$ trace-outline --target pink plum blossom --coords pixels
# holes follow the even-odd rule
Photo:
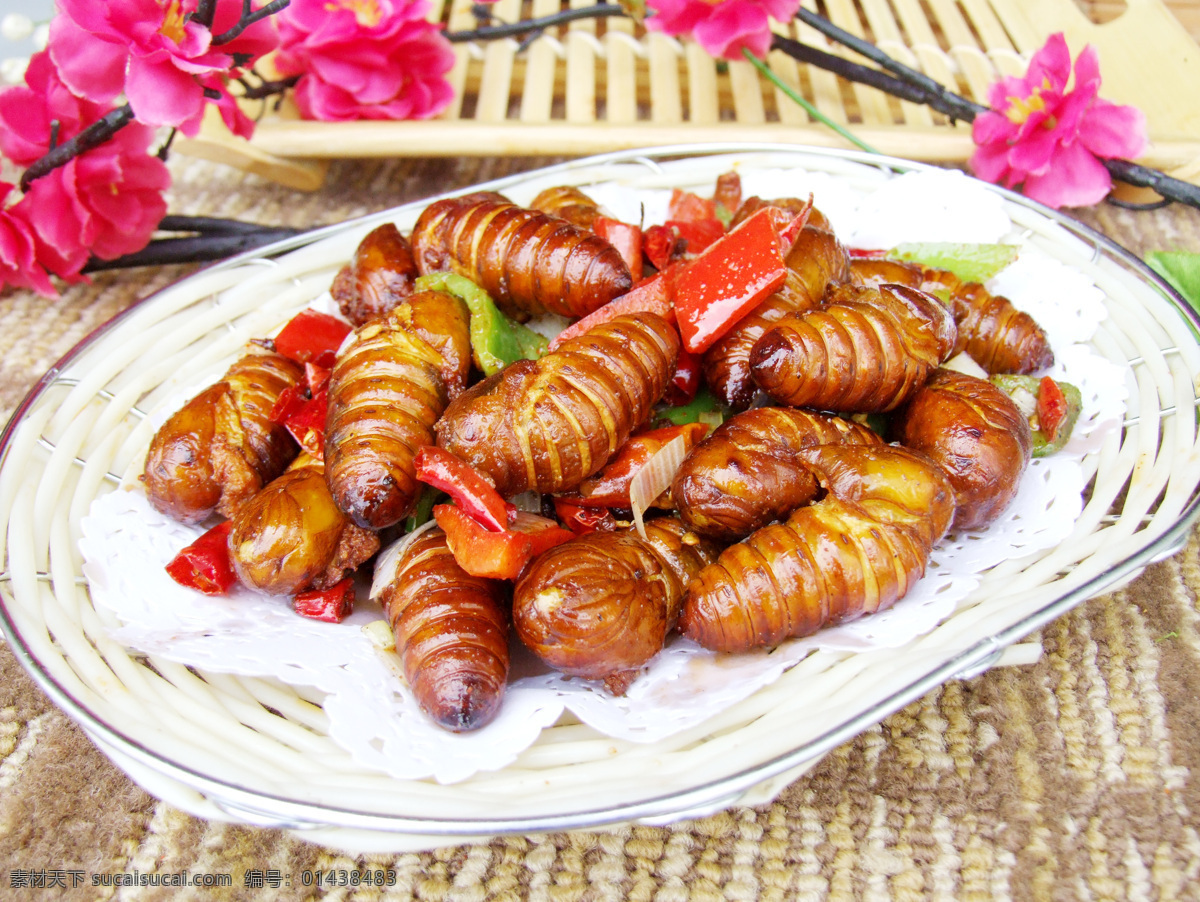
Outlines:
[[[648,29],[671,35],[692,36],[711,56],[733,60],[743,58],[743,47],[759,58],[766,57],[772,37],[770,19],[786,22],[794,17],[799,6],[799,0],[657,0],[647,0],[647,9],[655,13],[644,21]]]
[[[1117,105],[1097,97],[1101,81],[1096,49],[1088,44],[1075,60],[1073,90],[1066,90],[1072,67],[1068,46],[1062,33],[1057,33],[1034,55],[1024,78],[1007,77],[992,85],[988,98],[991,109],[975,118],[972,134],[977,147],[969,163],[978,177],[1012,188],[1019,186],[1025,195],[1053,207],[1092,205],[1103,199],[1111,188],[1111,175],[1098,158],[1136,158],[1147,146],[1145,118],[1136,107]]]
[[[55,296],[56,292],[45,269],[37,262],[36,257],[34,230],[23,210],[6,207],[7,198],[14,189],[12,184],[0,182],[0,286],[9,285],[20,288],[31,288],[46,296]]]
[[[32,57],[25,73],[25,86],[14,86],[0,90],[0,151],[10,160],[20,166],[27,166],[44,156],[51,148],[52,122],[57,122],[57,142],[62,143],[108,112],[111,106],[98,104],[76,96],[62,81],[47,52],[42,50]]]
[[[277,18],[281,41],[275,65],[283,75],[300,75],[294,95],[303,117],[335,122],[356,119],[424,119],[438,114],[453,98],[453,88],[444,76],[454,64],[452,49],[437,27],[424,18],[430,7],[426,0],[294,0]]]
[[[51,294],[45,270],[72,281],[92,254],[109,259],[144,248],[167,208],[163,193],[171,181],[166,165],[149,151],[156,138],[155,129],[135,122],[118,130],[109,140],[31,182],[23,197],[3,208],[3,233],[0,237],[0,278],[9,284],[24,285]],[[25,75],[26,85],[0,90],[0,150],[18,165],[29,165],[50,151],[52,136],[58,144],[66,143],[107,112],[110,107],[81,99],[67,90],[45,51],[33,57]],[[24,280],[9,273],[6,267],[23,263]],[[2,194],[6,201],[11,193],[9,185]]]
[[[242,0],[217,0],[211,32],[193,18],[200,0],[58,0],[60,14],[52,21],[49,50],[65,82],[76,94],[98,103],[113,102],[123,91],[138,121],[150,125],[175,126],[188,136],[198,132],[206,99],[206,89],[224,98],[226,73],[274,48],[275,34],[268,20],[258,20],[226,44],[215,46],[212,38],[235,26],[242,14]]]
[[[79,272],[91,254],[103,259],[112,259],[144,248],[167,210],[164,194],[171,181],[165,163],[148,153],[148,141],[142,129],[127,126],[106,143],[75,158],[32,182],[17,207],[23,208],[37,235],[37,260],[49,270],[68,279]]]

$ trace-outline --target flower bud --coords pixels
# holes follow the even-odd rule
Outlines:
[[[17,85],[23,82],[25,72],[30,62],[29,58],[21,57],[14,57],[0,61],[0,83],[11,85]]]
[[[35,28],[34,23],[31,18],[26,15],[18,13],[9,13],[0,20],[0,34],[9,41],[18,42],[31,37]]]

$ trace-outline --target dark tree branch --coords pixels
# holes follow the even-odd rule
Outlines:
[[[205,28],[210,29],[215,15],[216,0],[199,0],[198,7],[192,19]]]
[[[132,109],[127,104],[110,112],[67,141],[54,147],[44,156],[30,165],[23,174],[20,181],[20,189],[25,192],[34,180],[65,164],[75,157],[104,143],[122,128],[134,121]]]
[[[153,241],[140,251],[110,260],[93,259],[82,269],[84,273],[143,266],[216,261],[290,237],[300,234],[299,229],[255,227],[253,232],[234,234],[220,234],[161,239]]]
[[[284,9],[290,4],[290,0],[276,0],[257,10],[253,10],[251,0],[243,0],[243,13],[237,24],[227,31],[213,37],[212,44],[219,45],[230,42],[238,37],[251,25]]]
[[[219,218],[169,214],[160,221],[157,231],[164,232],[195,233],[214,235],[239,235],[254,234],[271,229],[293,233],[299,233],[294,230],[281,227],[269,227],[254,223]]]
[[[772,40],[771,49],[777,49],[801,62],[805,62],[849,80],[874,87],[899,98],[927,105],[955,120],[972,121],[977,113],[984,112],[987,108],[951,92],[936,82],[932,82],[933,88],[924,83],[931,80],[921,75],[921,82],[914,82],[862,65],[783,36],[775,35]]]
[[[252,86],[244,79],[239,80],[244,88],[242,98],[253,100],[264,99],[284,93],[288,89],[295,86],[301,76],[296,75],[277,80],[269,80],[261,79],[258,85]]]
[[[457,43],[478,40],[484,41],[521,35],[531,31],[537,31],[578,20],[592,18],[602,18],[627,15],[617,4],[599,3],[593,6],[567,10],[552,15],[519,21],[515,23],[481,27],[476,29],[457,32],[447,32],[444,37],[452,43]]]

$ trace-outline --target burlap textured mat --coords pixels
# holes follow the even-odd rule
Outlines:
[[[1038,663],[948,683],[829,755],[768,807],[738,809],[669,827],[630,827],[611,832],[522,836],[420,854],[356,857],[305,843],[281,831],[200,821],[155,799],[125,778],[31,682],[5,647],[0,653],[0,899],[456,899],[963,899],[1200,899],[1200,542],[1194,534],[1187,548],[1114,594],[1093,599],[1032,637],[1045,651]],[[323,190],[306,196],[213,165],[177,159],[171,210],[304,227],[329,223],[549,162],[545,160],[423,160],[336,163]],[[38,377],[84,335],[133,302],[192,270],[177,267],[101,274],[52,301],[15,291],[0,294],[0,409],[6,419]],[[1176,208],[1137,213],[1102,207],[1080,217],[1140,255],[1150,249],[1200,250],[1200,211]],[[112,886],[121,876],[184,872],[231,876],[231,889]],[[393,869],[394,887],[303,887],[303,871]]]

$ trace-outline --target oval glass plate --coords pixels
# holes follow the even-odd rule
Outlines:
[[[34,678],[112,758],[148,790],[196,814],[304,830],[309,838],[360,850],[412,848],[502,833],[581,828],[632,820],[655,824],[769,798],[828,751],[947,679],[981,672],[1011,643],[1095,594],[1120,584],[1182,546],[1199,505],[1200,453],[1193,374],[1200,371],[1197,319],[1176,294],[1130,253],[1079,224],[1008,192],[991,187],[1024,241],[1086,275],[1102,290],[1107,314],[1091,345],[1126,373],[1128,418],[1086,459],[1084,507],[1067,542],[999,566],[936,629],[901,647],[860,652],[819,650],[734,708],[664,741],[640,744],[609,738],[566,717],[548,729],[511,765],[451,785],[398,779],[359,766],[329,737],[320,693],[268,679],[208,673],[128,650],[107,635],[115,620],[91,602],[78,548],[80,522],[93,500],[140,464],[149,433],[141,414],[179,391],[179,373],[192,385],[217,378],[251,335],[265,335],[321,293],[370,227],[391,219],[407,232],[428,200],[304,236],[205,270],[131,308],[75,348],[40,381],[0,437],[0,520],[4,528],[3,628],[15,652]],[[530,198],[541,187],[622,179],[636,188],[682,187],[704,192],[730,167],[803,168],[842,185],[875,185],[922,165],[882,157],[771,146],[720,145],[619,153],[574,162],[478,186]]]

